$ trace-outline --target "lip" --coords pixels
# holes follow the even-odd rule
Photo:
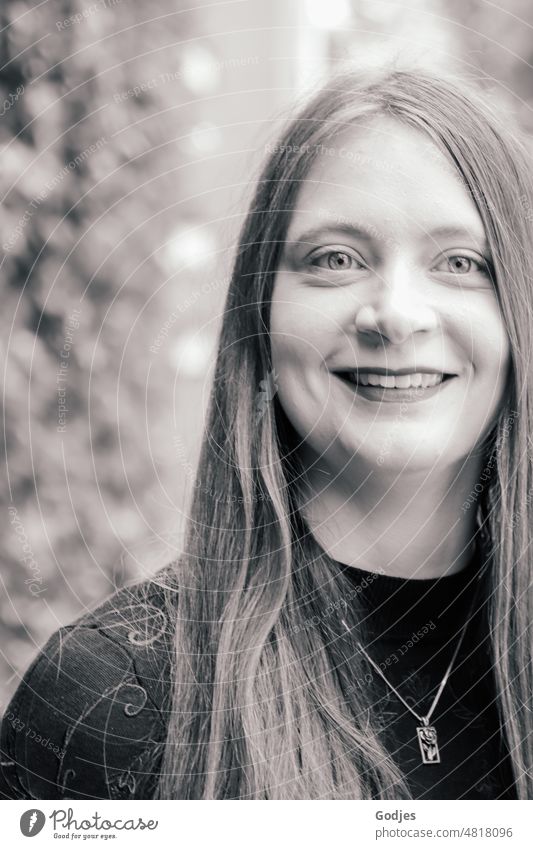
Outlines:
[[[374,402],[399,403],[403,402],[418,403],[429,399],[446,389],[457,375],[444,373],[445,377],[443,381],[437,385],[425,388],[419,387],[414,387],[403,389],[388,388],[377,386],[356,384],[342,377],[342,370],[331,372],[353,394]],[[367,373],[396,375],[412,373],[412,369],[394,371],[382,369],[345,369],[351,373]],[[420,374],[426,372],[444,374],[439,370],[419,369]]]
[[[359,374],[378,374],[387,376],[398,376],[416,373],[441,374],[448,376],[457,376],[442,369],[422,366],[412,366],[398,369],[392,369],[380,367],[344,367],[334,370],[334,373],[349,372]]]

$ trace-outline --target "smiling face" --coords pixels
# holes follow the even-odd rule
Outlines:
[[[271,346],[279,401],[305,446],[337,470],[348,470],[352,462],[394,471],[424,469],[461,462],[495,424],[508,377],[509,346],[490,272],[490,256],[481,219],[472,199],[447,160],[425,135],[390,118],[378,117],[366,128],[350,128],[319,154],[297,197],[274,287],[271,310]]]

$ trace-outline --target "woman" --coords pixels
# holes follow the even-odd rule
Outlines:
[[[123,589],[97,610],[55,634],[25,676],[8,711],[19,723],[4,719],[2,754],[6,795],[82,798],[276,799],[531,798],[531,507],[531,401],[532,255],[528,204],[533,203],[529,161],[522,147],[478,95],[421,71],[394,71],[370,75],[348,74],[328,83],[289,125],[270,153],[243,228],[225,310],[211,399],[184,551],[152,581]],[[31,734],[60,747],[56,754]]]

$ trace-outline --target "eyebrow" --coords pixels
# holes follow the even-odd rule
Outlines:
[[[472,240],[478,243],[484,250],[488,252],[489,248],[487,240],[484,233],[480,234],[474,228],[470,229],[454,226],[441,226],[429,232],[427,235],[432,238],[455,238]]]
[[[286,241],[287,245],[311,243],[322,237],[327,233],[332,232],[342,233],[361,240],[370,241],[374,240],[385,241],[390,239],[376,227],[367,228],[359,223],[339,223],[334,221],[325,223],[317,227],[312,228],[304,232],[297,237]],[[489,247],[485,235],[475,231],[453,225],[444,225],[427,232],[422,238],[430,239],[443,238],[452,238],[463,239],[476,242],[484,252],[489,252]]]

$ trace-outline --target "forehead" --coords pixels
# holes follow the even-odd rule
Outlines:
[[[485,233],[482,222],[474,202],[453,165],[425,133],[391,118],[379,116],[370,120],[363,126],[345,128],[328,146],[320,146],[315,160],[298,193],[289,231],[289,239],[299,227],[331,220],[365,220],[373,226],[385,226],[399,239],[421,231],[426,233],[444,226],[461,228],[481,239]]]

